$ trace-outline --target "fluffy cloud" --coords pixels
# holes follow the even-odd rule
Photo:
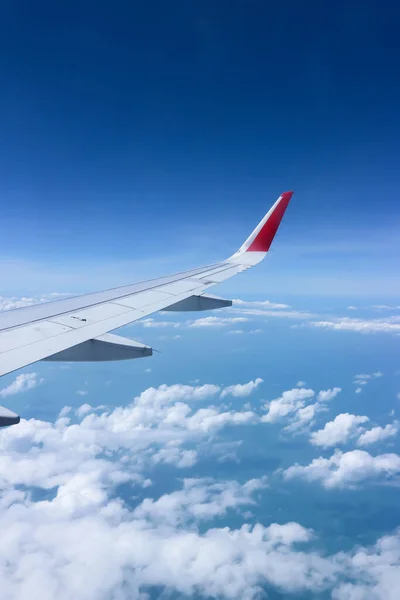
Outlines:
[[[316,393],[311,389],[299,388],[292,388],[294,389],[283,392],[282,396],[272,401],[264,407],[269,411],[262,417],[262,421],[267,422],[275,422],[290,414],[295,412],[304,407],[305,400],[312,398]]]
[[[235,397],[244,397],[248,396],[255,390],[263,383],[263,379],[259,378],[251,381],[245,384],[238,384],[225,387],[221,393],[221,398],[231,395]]]
[[[311,481],[320,481],[326,488],[343,487],[352,487],[366,480],[371,479],[384,478],[388,479],[400,473],[400,456],[392,453],[379,455],[374,457],[366,451],[360,450],[355,450],[344,453],[337,451],[329,458],[324,458],[320,457],[313,460],[309,465],[303,466],[297,464],[290,467],[283,472],[286,479],[301,478]]]
[[[213,528],[199,532],[197,524],[255,504],[255,495],[268,485],[265,477],[244,482],[185,479],[182,489],[154,498],[144,498],[132,506],[120,497],[118,491],[121,484],[144,490],[152,484],[143,469],[155,464],[172,464],[180,468],[190,467],[197,459],[196,450],[181,446],[184,441],[198,440],[228,424],[239,424],[254,419],[251,412],[222,412],[216,407],[193,409],[191,404],[216,396],[221,390],[219,386],[209,385],[198,386],[164,385],[146,390],[127,407],[119,407],[101,414],[88,414],[91,406],[83,405],[78,412],[82,422],[71,423],[69,406],[54,424],[33,419],[3,431],[0,440],[1,453],[0,468],[0,524],[3,542],[0,548],[0,578],[2,582],[2,600],[70,598],[100,600],[106,597],[124,599],[144,599],[146,587],[156,586],[187,595],[200,594],[213,597],[254,599],[260,591],[260,586],[273,585],[285,591],[322,589],[330,579],[334,570],[327,560],[312,552],[308,555],[298,552],[296,545],[310,543],[314,534],[297,523],[244,526],[235,529]],[[46,491],[46,498],[34,501],[30,493],[19,490],[13,486],[32,486]]]
[[[284,431],[292,433],[302,433],[306,431],[313,425],[316,414],[322,410],[327,410],[321,404],[317,403],[313,403],[297,409],[294,414],[289,425],[284,428]]]
[[[109,479],[109,463],[100,459],[104,453],[115,458],[124,455],[124,467],[129,463],[131,473],[138,473],[144,466],[159,463],[173,464],[181,469],[190,466],[197,460],[197,453],[182,444],[189,445],[203,440],[228,425],[232,426],[258,421],[253,411],[228,411],[219,407],[196,408],[195,403],[214,397],[221,392],[221,387],[210,384],[195,386],[177,384],[169,386],[163,384],[157,388],[149,388],[134,399],[133,403],[125,407],[117,407],[110,411],[96,414],[90,405],[85,404],[77,409],[76,414],[81,421],[73,424],[68,417],[69,411],[63,411],[55,424],[34,419],[24,420],[16,427],[6,428],[0,438],[0,448],[3,457],[0,461],[0,489],[10,485],[34,485],[49,489],[57,485],[63,485],[74,475],[85,472],[95,464],[97,471],[104,472],[105,481]],[[114,464],[116,478],[118,477],[118,461]]]
[[[243,486],[235,481],[216,482],[205,479],[185,479],[183,483],[183,489],[162,496],[156,500],[147,498],[134,510],[134,516],[140,519],[145,519],[160,524],[166,524],[176,526],[195,520],[208,520],[218,516],[225,515],[228,509],[237,508],[254,504],[253,494],[267,486],[267,478],[249,480]]]
[[[319,402],[327,402],[333,399],[334,398],[342,391],[340,387],[334,387],[336,388],[326,390],[322,390],[318,393],[317,400]]]
[[[77,409],[75,412],[75,413],[78,418],[82,418],[83,417],[91,411],[92,411],[92,407],[90,404],[86,403],[77,408]]]
[[[147,389],[127,407],[119,407],[100,414],[88,414],[87,405],[81,406],[80,421],[73,423],[68,417],[72,412],[67,406],[55,424],[31,419],[0,433],[0,525],[2,536],[0,547],[1,600],[70,600],[103,600],[107,598],[122,600],[148,600],[148,593],[248,600],[267,595],[272,587],[285,597],[295,592],[307,597],[328,593],[338,600],[358,599],[397,600],[399,592],[400,533],[382,538],[373,546],[331,555],[322,554],[314,545],[315,533],[296,522],[255,524],[240,524],[268,484],[265,477],[242,482],[185,477],[178,489],[160,495],[154,492],[150,477],[152,465],[166,464],[188,469],[197,459],[201,444],[194,449],[183,444],[207,439],[227,423],[251,422],[256,417],[250,412],[222,411],[221,407],[198,408],[198,403],[219,396],[223,388],[211,384],[187,386],[178,385]],[[400,458],[393,454],[372,457],[366,452],[359,450],[346,454],[336,453],[334,466],[328,458],[317,470],[308,468],[308,474],[284,473],[287,478],[299,476],[322,481],[326,487],[353,485],[367,477],[390,476],[400,470]],[[308,400],[315,395],[313,390],[297,390],[297,397],[292,390],[281,395],[289,404]],[[235,528],[216,526],[212,519],[227,517],[235,510]],[[24,491],[22,486],[34,486],[36,492]],[[298,410],[324,405],[319,401]],[[232,450],[221,443],[223,452]]]
[[[374,546],[368,548],[360,547],[347,554],[343,553],[335,559],[341,568],[354,581],[339,582],[332,595],[334,600],[397,600],[400,596],[400,528],[391,535],[381,537]]]
[[[34,373],[25,373],[18,375],[14,381],[8,386],[0,390],[0,397],[4,398],[8,396],[12,395],[32,389],[44,382],[44,379],[39,377],[38,374],[33,372]]]
[[[290,422],[285,428],[285,432],[299,433],[303,433],[313,425],[315,417],[318,413],[327,411],[326,403],[334,398],[341,392],[341,388],[337,387],[330,389],[320,391],[315,398],[315,390],[300,387],[295,388],[284,392],[282,396],[266,404],[265,407],[268,411],[261,419],[265,422],[276,422],[288,416]],[[304,385],[304,381],[298,381],[297,386]],[[310,400],[316,398],[313,403],[309,403]]]
[[[34,503],[20,491],[4,498],[0,522],[3,543],[0,550],[0,570],[3,600],[23,600],[27,598],[46,600],[92,599],[117,598],[121,600],[138,600],[148,598],[145,589],[159,588],[190,596],[197,595],[218,598],[251,600],[258,596],[263,586],[273,586],[287,593],[295,591],[319,591],[334,581],[335,564],[314,552],[304,553],[297,549],[300,544],[307,545],[312,539],[312,532],[295,523],[243,526],[237,529],[213,528],[201,533],[187,522],[208,519],[251,501],[251,494],[261,486],[259,481],[249,482],[242,487],[235,483],[220,484],[219,489],[197,482],[187,482],[182,491],[140,504],[135,511],[128,510],[119,499],[112,500],[90,480],[86,479],[64,486],[53,500]]]
[[[378,426],[374,427],[368,431],[364,432],[359,438],[357,442],[357,446],[364,446],[383,441],[389,438],[394,436],[398,434],[399,428],[399,422],[395,422],[392,424],[388,424],[384,427]]]
[[[347,443],[351,439],[357,437],[363,430],[363,428],[359,426],[369,421],[369,418],[365,416],[359,416],[347,413],[341,413],[334,420],[325,424],[324,428],[312,433],[310,437],[310,442],[314,445],[326,448],[341,444]]]

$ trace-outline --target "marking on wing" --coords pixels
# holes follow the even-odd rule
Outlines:
[[[167,297],[139,309],[126,309],[123,313],[95,322],[75,321],[79,326],[72,328],[67,327],[62,331],[63,326],[49,320],[23,326],[13,330],[0,333],[1,354],[0,375],[5,374],[88,340],[98,337],[103,334],[118,328],[163,309],[171,303],[171,294]],[[46,337],[41,336],[38,341],[25,343],[26,339],[31,335],[31,330],[36,327],[40,329],[45,326],[47,333]],[[3,335],[8,335],[14,339],[16,344],[13,349],[6,351],[3,345]],[[209,287],[200,283],[194,291],[197,295]],[[174,302],[188,297],[188,291],[174,296]],[[107,303],[115,308],[119,308],[111,303]]]

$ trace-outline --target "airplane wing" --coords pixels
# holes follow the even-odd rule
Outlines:
[[[268,251],[291,198],[293,192],[285,192],[279,198],[237,252],[224,261],[165,277],[103,291],[7,311],[0,313],[0,376],[41,360],[64,361],[84,361],[117,360],[150,356],[153,350],[145,345],[109,332],[161,310],[178,311],[192,311],[213,309],[232,305],[231,301],[205,294],[206,290],[255,265],[263,259]],[[0,406],[0,426],[19,423],[19,416]]]

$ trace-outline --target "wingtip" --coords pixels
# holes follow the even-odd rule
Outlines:
[[[251,252],[268,252],[285,212],[294,192],[292,191],[286,191],[288,192],[283,192],[273,206],[253,233],[254,233],[254,237],[251,242],[246,251]]]

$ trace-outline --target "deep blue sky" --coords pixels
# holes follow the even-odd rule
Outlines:
[[[183,243],[194,253],[192,265],[210,258],[220,258],[222,252],[234,250],[281,191],[294,188],[296,195],[281,238],[295,245],[331,239],[363,243],[367,252],[370,238],[376,246],[362,262],[375,261],[381,240],[389,246],[376,269],[379,273],[393,254],[390,240],[396,237],[399,220],[398,191],[400,81],[398,77],[400,8],[392,2],[283,3],[224,1],[214,2],[23,2],[3,3],[0,12],[0,191],[2,199],[1,255],[11,258],[66,261],[73,256],[84,259],[112,257],[116,259],[165,255],[166,243],[174,256],[179,255]]]

